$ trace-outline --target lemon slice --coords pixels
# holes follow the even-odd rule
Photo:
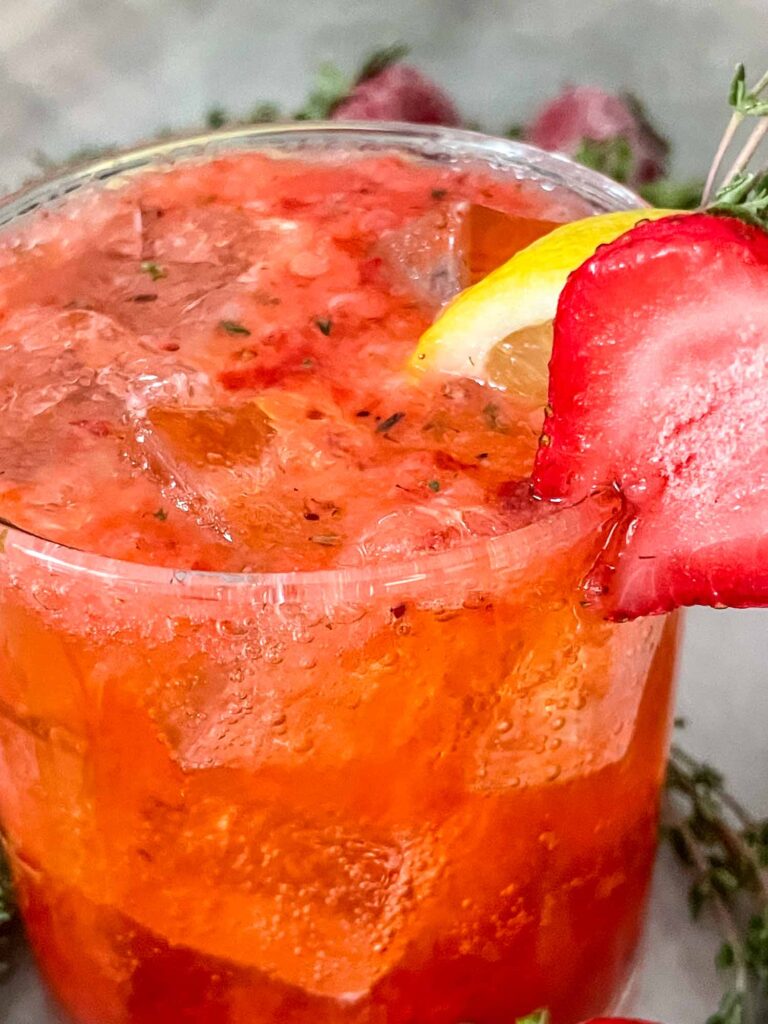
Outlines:
[[[422,371],[438,371],[494,383],[537,403],[545,401],[548,360],[551,352],[552,324],[559,296],[569,274],[593,254],[599,245],[613,240],[642,220],[663,218],[679,211],[644,208],[593,216],[562,225],[518,252],[505,263],[457,296],[422,336],[410,361],[411,366]]]

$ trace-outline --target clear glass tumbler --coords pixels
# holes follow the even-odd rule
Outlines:
[[[8,526],[0,543],[0,814],[30,941],[51,991],[76,1024],[461,1024],[504,1024],[544,1004],[565,1024],[608,1008],[627,975],[640,930],[654,854],[658,802],[667,743],[675,622],[661,617],[611,625],[581,603],[580,582],[602,542],[611,509],[597,498],[507,534],[404,562],[330,571],[233,575],[143,567],[68,549]],[[440,128],[337,126],[251,128],[146,148],[29,189],[0,207],[0,224],[141,167],[252,148],[306,151],[396,149],[426,160],[468,160],[563,191],[596,212],[632,205],[632,193],[579,166],[520,144]]]

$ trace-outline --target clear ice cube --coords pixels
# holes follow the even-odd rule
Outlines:
[[[166,264],[206,264],[210,266],[227,266],[233,271],[242,270],[266,250],[267,234],[254,216],[230,206],[211,204],[175,209],[145,211],[143,221],[144,259],[156,261],[161,267]]]
[[[435,208],[400,228],[386,232],[374,249],[374,256],[382,260],[384,270],[396,287],[412,293],[418,302],[431,312],[439,310],[470,282],[463,250],[463,227],[465,203],[452,206]]]
[[[227,542],[243,544],[246,538],[231,511],[240,500],[259,490],[263,483],[261,468],[263,453],[274,431],[267,417],[253,401],[236,406],[198,407],[178,403],[156,404],[131,415],[134,431],[133,456],[146,472],[158,480],[167,498],[183,511],[192,515],[200,525],[211,528]],[[157,382],[160,387],[169,385],[167,380]]]
[[[385,272],[389,274],[395,286],[409,290],[430,311],[437,312],[461,290],[485,276],[522,249],[557,226],[554,222],[513,215],[482,205],[463,202],[440,205],[399,228],[385,233],[375,250],[375,256],[382,259]]]

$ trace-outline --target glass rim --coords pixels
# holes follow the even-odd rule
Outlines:
[[[645,205],[632,190],[560,154],[548,152],[526,143],[469,130],[394,122],[301,122],[247,126],[182,136],[124,150],[79,164],[28,183],[0,200],[0,231],[42,207],[50,206],[88,186],[147,168],[256,148],[271,143],[289,151],[311,141],[355,144],[376,142],[376,148],[411,151],[427,157],[454,156],[478,161],[496,169],[517,169],[519,179],[550,180],[607,212]],[[605,505],[589,499],[575,506],[556,510],[541,520],[495,536],[479,538],[452,548],[351,567],[273,572],[230,572],[169,567],[109,557],[41,537],[0,517],[0,550],[40,562],[52,571],[151,588],[183,584],[192,589],[244,588],[275,596],[318,589],[331,589],[338,595],[396,591],[405,585],[459,575],[483,564],[490,573],[512,563],[522,568],[543,545],[546,551],[552,541],[575,540],[605,520]]]

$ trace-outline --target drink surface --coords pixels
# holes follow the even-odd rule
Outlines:
[[[653,858],[674,645],[673,625],[656,618],[615,626],[583,607],[579,585],[601,541],[606,511],[593,502],[550,515],[529,505],[526,487],[540,423],[544,369],[531,375],[531,403],[513,405],[502,391],[467,380],[411,381],[402,370],[420,332],[449,296],[557,222],[585,212],[577,200],[480,169],[388,155],[301,157],[236,154],[138,175],[30,220],[0,247],[0,515],[33,532],[83,550],[164,567],[279,571],[418,562],[479,537],[500,536],[494,554],[388,580],[388,587],[350,592],[345,580],[223,586],[179,571],[149,585],[134,565],[104,576],[40,562],[14,530],[0,544],[0,810],[31,940],[52,990],[75,1024],[504,1024],[547,1003],[557,1024],[570,1024],[606,1008],[623,983],[638,936]]]
[[[581,207],[577,201],[487,171],[390,155],[303,157],[242,154],[135,176],[45,212],[0,243],[0,515],[34,533],[79,548],[134,561],[190,568],[273,571],[359,565],[448,547],[509,530],[534,514],[516,483],[528,476],[539,427],[542,376],[527,408],[513,405],[501,391],[468,381],[414,381],[403,369],[420,333],[448,298]]]

